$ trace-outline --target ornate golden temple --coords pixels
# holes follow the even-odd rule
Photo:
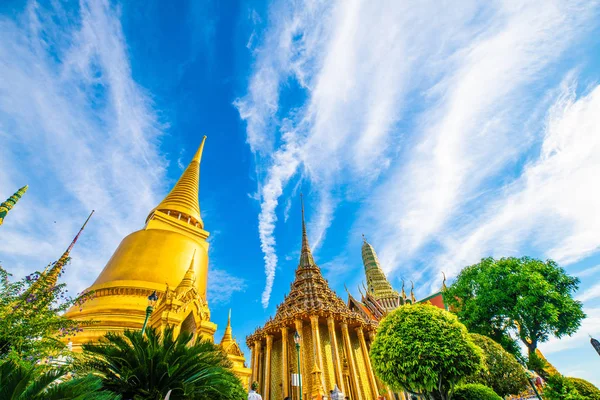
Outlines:
[[[258,382],[264,400],[278,400],[288,396],[299,400],[299,387],[292,386],[293,374],[301,374],[303,399],[320,399],[336,386],[353,400],[373,400],[386,390],[376,379],[371,366],[368,351],[375,334],[376,321],[367,319],[357,312],[350,309],[343,300],[332,291],[313,258],[308,242],[302,205],[302,243],[300,259],[290,292],[277,308],[275,317],[268,320],[265,325],[246,338],[246,342],[252,351],[252,380]],[[300,367],[298,372],[297,355],[293,337],[297,331],[300,337]]]
[[[210,319],[210,312],[206,297],[208,277],[208,235],[201,217],[199,199],[200,162],[206,136],[192,160],[168,195],[149,213],[143,228],[124,238],[92,286],[86,289],[94,293],[92,298],[80,306],[75,306],[65,314],[70,319],[85,321],[92,320],[94,324],[83,327],[83,332],[71,338],[73,351],[79,351],[83,343],[97,340],[107,332],[128,329],[141,329],[145,318],[149,295],[156,291],[158,300],[148,325],[162,330],[167,326],[173,326],[176,333],[186,331],[212,340],[217,327]],[[244,366],[244,356],[232,336],[229,320],[222,344],[234,366],[234,370],[247,386],[250,370]]]

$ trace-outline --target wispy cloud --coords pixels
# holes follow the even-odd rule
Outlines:
[[[60,256],[91,209],[96,209],[96,213],[73,253],[73,265],[68,269],[66,278],[77,291],[91,283],[122,237],[142,226],[146,214],[158,201],[157,195],[164,190],[165,163],[159,153],[158,143],[163,127],[147,94],[132,78],[127,49],[117,10],[107,1],[83,1],[73,9],[65,9],[56,3],[50,8],[31,1],[23,14],[14,20],[0,15],[0,77],[0,136],[4,148],[2,162],[4,168],[0,183],[3,192],[26,182],[30,188],[11,221],[2,227],[3,245],[0,253],[7,268],[23,273],[32,268],[40,268]]]
[[[415,8],[398,1],[384,5],[358,1],[275,3],[269,15],[268,26],[254,51],[256,61],[246,95],[236,101],[241,116],[247,123],[247,140],[257,157],[260,202],[259,233],[265,258],[267,281],[262,300],[267,307],[277,262],[274,233],[278,216],[279,201],[290,181],[299,171],[317,195],[317,205],[309,225],[312,241],[320,245],[335,217],[335,208],[343,198],[364,204],[356,226],[371,226],[370,236],[377,245],[385,268],[392,271],[402,266],[410,271],[430,246],[450,248],[449,230],[459,230],[481,216],[468,214],[466,206],[486,206],[501,189],[490,181],[508,170],[516,169],[523,158],[534,155],[550,99],[545,99],[542,78],[550,76],[550,68],[598,16],[598,2],[577,1],[563,2],[463,2],[459,8],[450,3],[426,2]],[[579,241],[564,252],[582,255]],[[562,258],[559,247],[552,253]],[[460,261],[456,257],[443,260]]]
[[[232,275],[225,270],[214,268],[209,269],[209,281],[207,297],[210,306],[212,304],[224,305],[229,303],[234,293],[239,292],[244,292],[246,288],[246,283],[244,279]]]

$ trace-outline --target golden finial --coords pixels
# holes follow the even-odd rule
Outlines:
[[[446,282],[446,276],[444,272],[442,270],[443,279],[442,286],[442,290],[446,290],[447,289]]]
[[[416,299],[414,293],[414,284],[411,279],[411,294],[410,292],[411,297],[411,301],[414,305],[416,303]]]

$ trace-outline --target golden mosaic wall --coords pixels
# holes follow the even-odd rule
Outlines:
[[[270,398],[274,400],[279,399],[283,399],[282,390],[283,379],[282,374],[282,343],[281,339],[280,339],[273,342],[271,353],[271,369],[270,390],[271,388]]]
[[[304,348],[302,351],[303,360],[304,364],[302,366],[303,370],[304,368],[302,380],[303,393],[311,393],[312,387],[312,379],[311,372],[315,362],[314,347],[312,339],[312,329],[309,323],[304,323],[303,330],[302,340]]]
[[[332,350],[330,337],[327,325],[323,324],[320,324],[319,329],[321,345],[322,349],[323,365],[323,374],[325,385],[324,389],[325,393],[329,393],[330,390],[332,390],[335,384],[335,375]]]
[[[365,361],[357,335],[354,331],[350,332],[350,337],[351,345],[354,357],[356,362],[356,366],[358,370],[358,378],[361,392],[364,398],[370,399],[374,397],[371,392],[369,383]]]

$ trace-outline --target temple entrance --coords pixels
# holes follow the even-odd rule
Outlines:
[[[181,328],[181,333],[186,332],[190,333],[194,335],[196,331],[196,325],[193,313],[190,313],[185,319],[182,323]]]

